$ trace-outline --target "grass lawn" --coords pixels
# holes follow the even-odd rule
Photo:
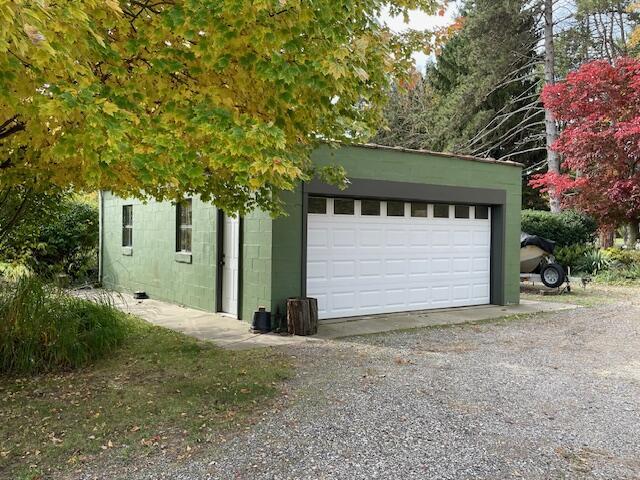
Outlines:
[[[264,400],[279,394],[281,381],[288,377],[293,369],[290,360],[285,354],[268,349],[245,351],[228,351],[174,332],[133,319],[132,332],[123,346],[112,356],[86,368],[72,372],[25,378],[9,378],[0,376],[0,478],[23,479],[50,478],[52,474],[72,471],[106,459],[127,462],[127,458],[153,454],[160,450],[179,459],[194,454],[199,448],[217,439],[224,431],[241,425],[261,410]]]

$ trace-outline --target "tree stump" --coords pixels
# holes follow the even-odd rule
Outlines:
[[[287,329],[290,334],[304,336],[313,335],[317,333],[318,329],[318,312],[317,299],[313,298],[289,298],[287,301]]]

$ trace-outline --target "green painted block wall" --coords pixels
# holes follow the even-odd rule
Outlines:
[[[312,153],[313,163],[318,167],[335,164],[345,167],[348,177],[369,179],[505,190],[507,194],[505,240],[505,293],[506,303],[519,303],[519,268],[521,189],[521,169],[512,165],[473,161],[462,159],[396,150],[345,146],[337,149],[323,146]],[[300,295],[302,291],[301,264],[302,239],[299,233],[302,229],[302,191],[300,187],[296,192],[288,194],[287,212],[288,216],[274,221],[273,230],[272,305],[283,305],[286,297]]]
[[[299,191],[282,193],[282,197],[287,207],[287,215],[279,217],[273,220],[273,236],[271,294],[271,301],[272,315],[276,315],[278,311],[283,318],[286,314],[286,298],[300,295],[302,270],[301,265],[302,250],[303,246],[302,241],[302,196]]]
[[[251,322],[254,312],[262,305],[269,311],[271,307],[272,249],[272,220],[269,214],[258,210],[250,213],[243,218],[243,241],[241,293],[241,319]]]
[[[216,209],[211,204],[202,202],[197,198],[193,198],[192,264],[176,262],[176,207],[172,203],[150,201],[145,204],[137,200],[119,198],[105,191],[103,198],[103,247],[102,251],[103,273],[103,283],[105,287],[120,291],[145,290],[151,298],[168,301],[208,311],[215,311],[216,253]],[[131,256],[123,255],[122,242],[122,205],[133,205],[133,247]]]

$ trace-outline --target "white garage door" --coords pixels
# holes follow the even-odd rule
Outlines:
[[[490,208],[482,206],[450,205],[387,201],[310,197],[309,202],[307,249],[307,295],[318,299],[319,315],[321,319],[460,306],[488,304],[490,300]]]

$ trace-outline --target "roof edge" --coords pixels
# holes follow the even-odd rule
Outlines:
[[[439,152],[421,149],[413,149],[402,147],[387,146],[371,143],[358,143],[348,144],[342,143],[342,146],[348,146],[361,148],[378,149],[383,150],[418,154],[449,158],[454,158],[463,160],[511,166],[522,168],[525,166],[521,163],[507,160],[499,160],[492,158],[486,158],[469,155],[444,152]]]

